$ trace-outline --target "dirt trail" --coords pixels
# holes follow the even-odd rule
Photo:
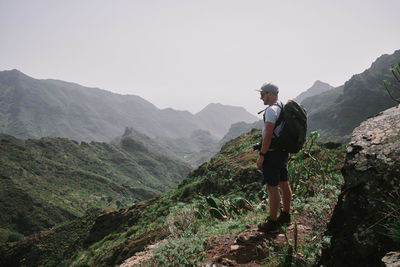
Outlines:
[[[147,266],[150,262],[151,257],[153,256],[153,250],[166,243],[168,239],[164,239],[148,246],[142,251],[137,253],[133,256],[124,261],[120,266],[121,267],[132,267]]]
[[[206,257],[198,266],[210,267],[231,266],[254,267],[266,262],[266,258],[272,253],[280,254],[285,253],[288,247],[288,242],[294,246],[294,234],[297,225],[297,238],[298,246],[302,245],[309,236],[312,231],[312,219],[301,215],[296,222],[287,227],[286,236],[283,231],[277,234],[268,234],[258,231],[257,225],[248,225],[246,230],[238,235],[226,233],[212,236],[206,239],[204,243]],[[152,250],[158,247],[167,241],[163,240],[149,246],[143,251],[128,259],[120,267],[144,266],[148,265],[153,254]],[[301,257],[301,255],[296,256]]]
[[[262,263],[266,262],[265,260],[273,250],[273,253],[284,253],[288,246],[288,240],[294,246],[294,238],[295,226],[297,226],[297,238],[298,246],[304,243],[312,229],[305,224],[306,220],[300,219],[297,223],[288,226],[286,232],[287,240],[283,231],[277,234],[268,234],[258,231],[257,225],[249,225],[247,230],[238,235],[238,236],[225,234],[208,238],[205,243],[206,251],[206,258],[199,266],[215,267],[224,266],[238,266],[249,267],[258,266]]]

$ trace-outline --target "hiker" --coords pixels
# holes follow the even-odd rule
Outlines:
[[[267,184],[269,196],[269,216],[266,222],[260,223],[258,226],[259,230],[268,233],[277,233],[282,225],[291,223],[290,213],[292,193],[288,179],[288,151],[280,149],[274,149],[270,142],[279,135],[282,129],[283,123],[276,124],[282,109],[282,104],[278,102],[278,96],[279,90],[277,86],[271,83],[264,83],[261,88],[257,90],[261,93],[260,99],[263,100],[264,105],[268,105],[264,113],[264,124],[262,134],[262,141],[258,159],[257,160],[257,167],[262,170],[263,184]],[[283,209],[278,217],[278,210],[280,206],[280,195],[278,185],[281,190],[282,194]]]

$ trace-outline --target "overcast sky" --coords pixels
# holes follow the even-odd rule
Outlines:
[[[256,90],[264,81],[271,81],[279,86],[281,101],[293,98],[310,87],[317,79],[335,86],[343,85],[353,74],[362,73],[381,54],[391,54],[400,47],[399,0],[325,0],[262,1],[258,0],[98,0],[47,0],[0,0],[0,70],[17,69],[32,77],[42,79],[53,78],[99,88],[122,94],[139,95],[160,108],[170,107],[195,113],[210,103],[221,103],[227,105],[242,106],[254,114],[264,107]]]

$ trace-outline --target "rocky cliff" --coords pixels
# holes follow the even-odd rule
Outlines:
[[[382,258],[388,251],[400,251],[400,240],[398,234],[393,235],[393,229],[398,232],[399,225],[394,224],[400,219],[394,215],[399,213],[400,199],[400,106],[389,109],[367,120],[354,130],[347,151],[346,161],[342,171],[345,181],[342,191],[328,227],[328,234],[332,236],[330,247],[324,250],[321,259],[323,266],[380,266]]]

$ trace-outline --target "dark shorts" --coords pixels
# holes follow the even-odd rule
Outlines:
[[[276,186],[282,181],[288,181],[288,153],[281,151],[268,151],[264,159],[262,171],[262,183],[267,184],[271,186]]]

